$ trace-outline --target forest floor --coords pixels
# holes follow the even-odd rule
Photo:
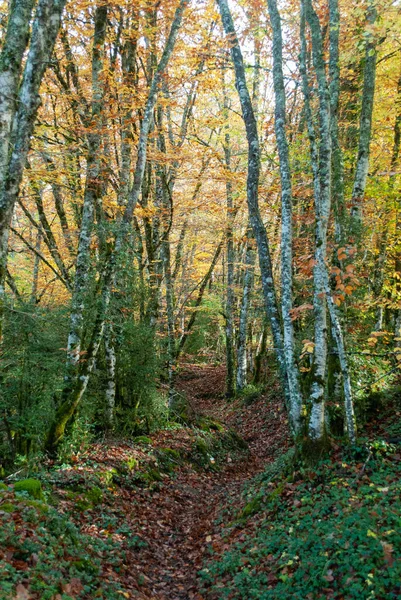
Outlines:
[[[38,473],[48,502],[57,508],[54,519],[31,502],[29,510],[11,485],[0,496],[0,519],[5,525],[0,544],[0,574],[10,582],[0,589],[0,598],[63,600],[67,598],[127,598],[167,600],[201,600],[198,575],[211,551],[221,553],[227,546],[222,534],[224,527],[224,510],[241,505],[241,492],[245,484],[288,449],[289,442],[286,416],[276,384],[272,384],[267,394],[256,397],[248,407],[240,399],[229,403],[224,396],[225,367],[187,365],[177,382],[177,389],[186,397],[192,413],[212,427],[204,434],[196,428],[178,427],[136,439],[135,443],[107,440],[91,446],[89,450],[76,456],[65,465]],[[81,539],[58,522],[59,514],[72,521]],[[36,511],[36,515],[26,514],[27,510]]]
[[[248,452],[237,455],[228,453],[224,464],[217,470],[196,470],[189,466],[178,471],[174,477],[166,479],[161,489],[149,496],[149,491],[136,492],[127,495],[126,501],[136,500],[130,519],[132,531],[148,541],[148,547],[138,555],[131,566],[133,575],[143,583],[140,597],[164,600],[202,600],[198,590],[198,573],[210,548],[217,552],[224,549],[221,524],[216,519],[228,505],[241,502],[241,492],[245,483],[262,470],[288,447],[289,440],[287,435],[286,416],[278,393],[267,402],[263,395],[248,407],[243,407],[240,402],[229,403],[224,397],[225,377],[225,367],[191,367],[186,370],[178,382],[178,389],[183,392],[194,410],[199,414],[212,418],[235,430],[248,444]],[[181,440],[171,439],[171,433],[161,432],[155,438],[154,443],[172,447]]]
[[[172,422],[156,433],[127,440],[102,439],[77,453],[70,452],[65,462],[20,469],[17,476],[0,481],[0,600],[206,600],[291,600],[295,598],[345,600],[394,600],[401,597],[401,421],[401,395],[398,387],[365,426],[355,447],[333,442],[330,454],[314,462],[293,460],[286,415],[276,382],[265,386],[266,392],[229,402],[224,396],[225,368],[188,365],[177,380],[177,391],[186,401],[180,424]]]

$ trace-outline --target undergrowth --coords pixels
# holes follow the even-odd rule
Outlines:
[[[292,458],[288,454],[254,481],[245,492],[245,506],[236,516],[228,533],[229,549],[220,556],[213,556],[201,572],[205,597],[212,599],[280,599],[284,600],[330,598],[364,600],[399,598],[401,593],[401,538],[399,534],[401,522],[401,456],[392,444],[376,443],[354,449],[347,454],[320,461],[313,467],[300,464],[290,468]]]

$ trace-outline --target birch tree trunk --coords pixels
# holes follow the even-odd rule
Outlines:
[[[330,96],[326,77],[322,38],[319,20],[310,0],[303,0],[301,4],[303,14],[301,18],[306,18],[310,28],[312,43],[312,53],[314,69],[316,74],[319,103],[319,126],[320,130],[318,160],[318,165],[313,165],[317,179],[315,183],[315,208],[316,218],[315,241],[314,292],[314,314],[315,320],[314,347],[314,358],[310,398],[311,406],[311,411],[309,423],[309,435],[312,440],[319,442],[324,438],[325,418],[325,394],[327,359],[327,317],[325,276],[326,272],[327,238],[327,232],[331,203],[331,137],[330,114]],[[301,36],[304,40],[304,31]]]
[[[282,216],[281,229],[281,297],[283,328],[284,354],[287,376],[291,399],[290,416],[295,432],[299,433],[301,420],[302,398],[299,380],[299,373],[296,361],[294,333],[292,317],[293,299],[293,269],[292,262],[293,228],[292,192],[291,173],[288,145],[286,131],[286,103],[283,72],[282,39],[281,20],[276,0],[268,0],[268,6],[273,35],[273,79],[275,98],[275,132],[280,164],[281,190],[281,212]]]

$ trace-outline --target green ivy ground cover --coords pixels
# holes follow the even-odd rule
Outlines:
[[[275,483],[259,481],[249,496],[250,501],[240,517],[255,512],[245,521],[242,534],[222,556],[214,556],[201,573],[206,598],[257,600],[279,599],[284,600],[331,598],[350,600],[396,599],[401,597],[401,457],[390,445],[384,453],[377,447],[367,461],[345,460],[338,462],[323,461],[313,469],[297,472]]]

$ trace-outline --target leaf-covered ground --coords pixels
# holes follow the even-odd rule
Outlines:
[[[256,399],[246,408],[240,400],[229,404],[223,397],[225,369],[190,366],[180,380],[179,387],[188,399],[197,422],[195,427],[177,427],[126,443],[110,441],[90,447],[90,451],[75,458],[72,463],[36,475],[42,481],[43,497],[33,500],[27,492],[16,493],[11,482],[0,494],[0,598],[68,600],[72,598],[130,598],[170,600],[201,599],[198,575],[211,548],[223,548],[220,509],[239,500],[244,483],[251,479],[285,450],[289,443],[284,409],[273,386],[268,395]]]
[[[286,416],[274,383],[264,396],[253,395],[246,401],[227,402],[224,397],[224,369],[190,366],[178,381],[181,392],[190,400],[187,415],[193,426],[175,426],[148,437],[141,436],[128,443],[110,440],[91,446],[90,451],[75,457],[70,464],[55,465],[34,475],[41,482],[26,492],[16,489],[22,485],[11,479],[0,490],[0,599],[32,600],[111,599],[127,598],[148,600],[299,599],[313,600],[323,598],[377,600],[401,597],[401,457],[399,446],[377,440],[400,435],[399,414],[393,405],[386,417],[371,423],[360,446],[346,451],[334,447],[331,457],[312,466],[294,461],[287,433]]]

